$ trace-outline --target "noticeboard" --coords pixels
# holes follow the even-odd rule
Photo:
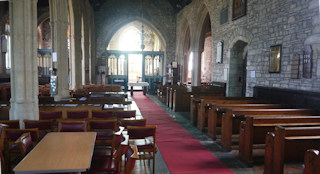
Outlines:
[[[50,81],[50,94],[54,94],[53,95],[57,94],[57,76],[51,76]]]

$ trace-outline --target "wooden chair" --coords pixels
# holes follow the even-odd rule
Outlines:
[[[80,119],[85,120],[89,118],[89,111],[85,110],[83,111],[67,111],[67,119]]]
[[[119,127],[119,131],[115,132],[113,135],[112,145],[110,146],[96,146],[94,150],[93,159],[102,159],[115,157],[115,153],[114,152],[118,149],[121,144],[123,140],[123,132],[124,128],[123,127]]]
[[[126,158],[125,165],[125,169],[124,174],[131,174],[132,170],[134,169],[135,163],[136,160],[139,159],[137,146],[135,145],[130,145],[126,153],[125,154]]]
[[[33,128],[38,128],[39,132],[39,135],[40,141],[47,133],[52,131],[52,121],[50,120],[23,120],[24,124],[26,129]]]
[[[155,170],[155,153],[157,152],[156,143],[156,126],[147,126],[143,127],[133,126],[129,126],[127,127],[129,138],[130,136],[129,143],[137,146],[139,154],[139,159],[142,160],[148,160],[150,166],[150,159],[154,160],[153,161],[153,174]],[[148,155],[145,154],[148,153]]]
[[[115,120],[89,120],[88,123],[88,130],[91,131],[97,132],[96,141],[96,145],[111,145],[113,140],[114,132],[118,130],[117,123],[118,122],[114,119]]]
[[[19,146],[16,142],[24,133],[29,133],[32,141],[32,146],[35,146],[37,142],[38,144],[39,138],[39,132],[37,128],[27,129],[13,129],[7,128],[3,131],[5,131],[5,136],[6,146],[5,155],[9,171],[11,168],[11,159],[14,159],[18,157],[21,157],[21,154],[24,154],[24,152],[21,152],[21,150]]]
[[[118,147],[116,151],[113,152],[112,158],[105,158],[93,159],[91,165],[90,169],[86,174],[106,173],[120,173],[121,169],[121,159],[123,155],[127,152],[128,146],[129,145],[128,140],[129,139],[128,135],[123,135],[124,139],[124,141],[122,141],[120,146]]]
[[[120,122],[120,125],[126,128],[128,127],[126,126],[142,126],[142,127],[146,126],[146,119],[129,120],[124,119],[123,118]]]
[[[113,111],[92,111],[92,118],[95,119],[111,119],[115,118],[114,113]]]
[[[121,119],[128,118],[132,118],[136,116],[136,111],[134,110],[129,110],[125,111],[115,111],[115,116],[118,120]]]
[[[15,129],[19,129],[20,127],[20,121],[18,120],[1,120],[0,123],[4,124],[8,126],[8,128]]]
[[[39,120],[51,120],[52,122],[51,128],[56,131],[58,127],[58,123],[57,120],[62,119],[62,111],[40,111],[39,114]]]
[[[61,132],[86,132],[87,130],[87,123],[86,121],[78,120],[59,120],[58,123],[58,131]]]

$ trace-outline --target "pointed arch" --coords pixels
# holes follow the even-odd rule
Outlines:
[[[146,26],[148,27],[156,33],[160,40],[162,47],[163,45],[164,50],[166,50],[166,40],[167,40],[163,35],[152,23],[147,20],[143,18],[137,17],[130,17],[132,18],[128,18],[113,25],[110,30],[106,31],[104,35],[106,36],[104,41],[105,45],[105,48],[107,48],[112,38],[117,32],[119,30],[130,23],[135,21],[140,22],[141,22]]]

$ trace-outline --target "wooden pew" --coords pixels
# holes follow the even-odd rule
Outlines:
[[[276,126],[274,133],[268,132],[266,136],[265,161],[264,166],[264,174],[283,174],[284,170],[284,162],[293,162],[303,161],[304,157],[305,151],[309,149],[315,149],[320,150],[320,127],[286,127]]]
[[[231,104],[224,104],[214,103],[210,104],[210,109],[208,113],[208,136],[212,137],[215,140],[217,137],[217,128],[220,123],[221,126],[222,114],[224,114],[225,113],[227,109],[273,109],[282,108],[286,108],[289,106],[278,104],[261,104],[264,102],[262,101],[251,100],[253,101],[249,100],[241,103],[239,102],[235,102]]]
[[[245,120],[241,122],[239,140],[239,158],[244,162],[249,165],[251,165],[253,161],[253,146],[260,144],[265,144],[265,137],[267,132],[273,132],[276,126],[316,126],[314,125],[320,126],[320,116],[310,116],[278,117],[256,117],[248,116]]]
[[[221,134],[221,144],[225,149],[230,150],[231,150],[232,140],[232,134],[234,133],[238,133],[240,128],[240,123],[241,121],[245,120],[245,115],[250,116],[258,117],[275,116],[293,116],[310,115],[314,114],[312,110],[308,109],[232,109],[227,109],[225,113],[222,117]]]
[[[201,101],[201,99],[215,99],[218,97],[214,96],[202,96],[194,95],[190,95],[190,120],[192,124],[194,124],[198,121],[194,118],[197,118],[198,110],[198,106]]]
[[[197,124],[198,129],[203,130],[205,126],[205,124],[208,120],[208,118],[209,110],[212,108],[210,107],[213,103],[226,104],[239,104],[256,103],[260,103],[262,102],[252,99],[254,98],[250,98],[244,97],[246,98],[240,97],[227,97],[225,98],[219,98],[207,100],[205,99],[201,99],[199,104],[198,105]]]
[[[200,112],[199,111],[202,107],[206,107],[206,104],[209,103],[213,102],[217,100],[229,100],[234,99],[234,97],[215,96],[203,96],[198,94],[196,95],[190,95],[193,97],[189,100],[191,101],[190,106],[190,119],[192,124],[197,125],[198,121],[198,115],[203,113],[202,109]],[[237,99],[239,98],[237,97],[235,98]]]
[[[207,113],[205,113],[211,109],[211,104],[216,103],[222,103],[220,104],[227,103],[249,103],[257,103],[254,98],[250,97],[216,97],[214,98],[200,98],[200,101],[198,102],[197,109],[198,112],[197,113],[195,116],[196,121],[198,129],[202,130],[203,128],[203,119],[207,117]]]
[[[314,149],[310,149],[305,152],[304,161],[304,169],[303,174],[316,174],[320,173],[320,158],[319,151]]]

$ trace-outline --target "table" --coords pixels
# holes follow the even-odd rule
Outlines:
[[[91,164],[91,160],[94,148],[96,136],[96,132],[53,132],[47,134],[31,152],[12,170],[17,174],[28,174],[45,173],[60,173],[73,172],[77,173],[84,172],[89,169]]]
[[[147,82],[143,82],[131,83],[132,82],[128,83],[128,86],[132,87],[131,88],[131,92],[130,90],[131,97],[133,94],[133,86],[142,86],[143,88],[143,94],[146,95],[147,89],[147,88],[149,85],[149,83]]]

